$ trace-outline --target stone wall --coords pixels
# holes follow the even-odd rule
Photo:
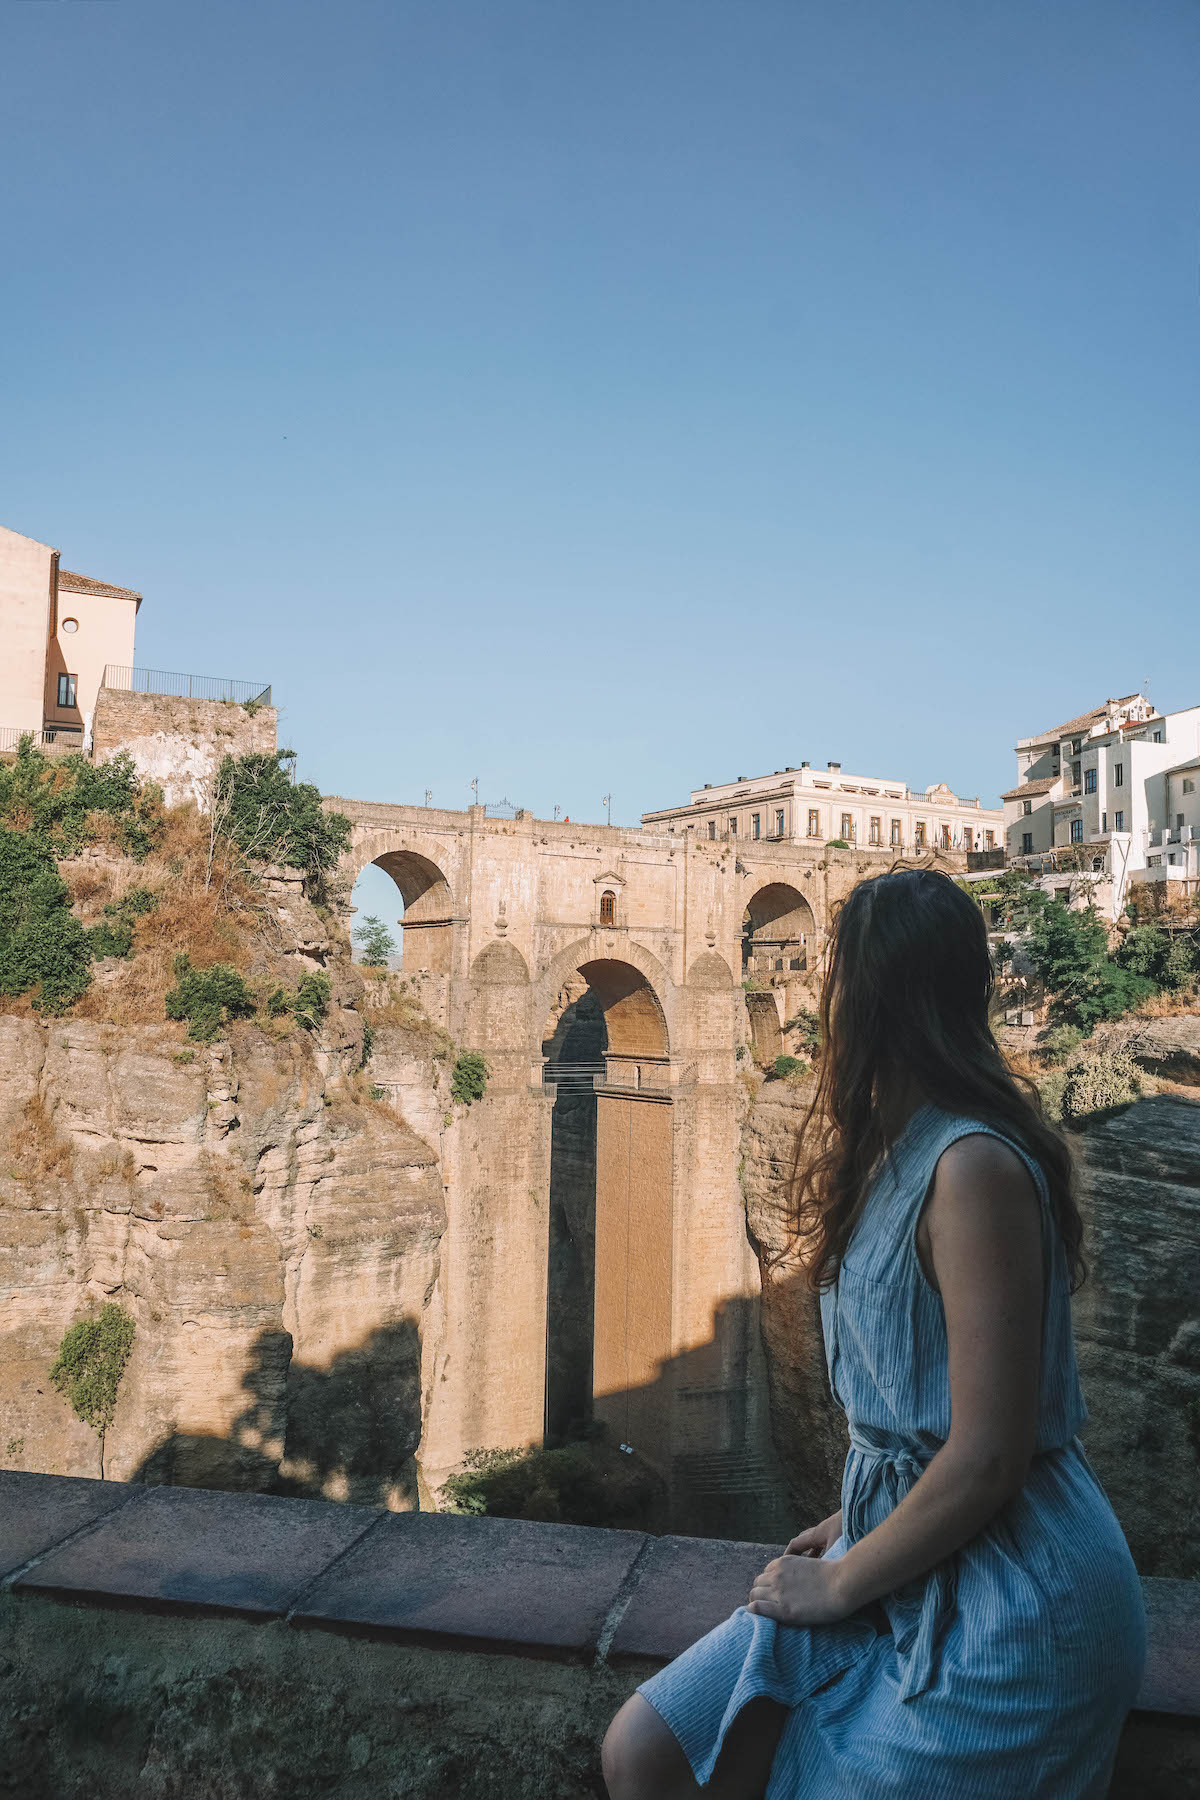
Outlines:
[[[277,710],[269,706],[248,707],[234,702],[192,699],[101,688],[97,699],[93,727],[93,751],[96,761],[106,761],[122,750],[131,754],[140,775],[161,785],[168,805],[194,804],[204,807],[210,776],[223,756],[275,751],[277,744]]]
[[[402,1515],[295,1500],[158,1490],[0,1473],[0,1762],[8,1790],[27,1800],[92,1800],[98,1793],[140,1800],[302,1800],[319,1793],[355,1800],[404,1795],[409,1800],[600,1800],[599,1746],[609,1719],[640,1680],[734,1611],[777,1546],[667,1538],[514,1521]],[[1146,1581],[1151,1653],[1137,1707],[1126,1722],[1109,1800],[1185,1800],[1200,1793],[1200,1587],[1190,1582]]]

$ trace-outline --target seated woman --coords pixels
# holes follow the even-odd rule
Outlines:
[[[860,884],[842,906],[833,934],[822,1003],[823,1045],[818,1090],[799,1139],[795,1184],[797,1241],[820,1301],[830,1387],[846,1414],[850,1440],[838,1512],[803,1531],[756,1578],[744,1606],[639,1688],[610,1725],[602,1756],[610,1800],[678,1800],[699,1794],[729,1800],[1102,1800],[1146,1654],[1142,1588],[1117,1519],[1076,1435],[1086,1416],[1071,1337],[1070,1294],[1084,1277],[1069,1151],[1032,1092],[1007,1070],[988,1026],[993,977],[981,911],[949,877],[929,869],[901,869]]]

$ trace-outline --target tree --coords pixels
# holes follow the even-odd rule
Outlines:
[[[387,926],[376,915],[366,915],[361,926],[355,928],[351,936],[360,947],[362,964],[374,967],[387,967],[390,958],[396,954],[397,946]]]
[[[65,1396],[79,1420],[98,1432],[100,1443],[100,1478],[104,1479],[104,1454],[106,1433],[113,1420],[119,1385],[132,1349],[135,1333],[135,1322],[118,1304],[106,1303],[95,1318],[78,1322],[65,1333],[49,1377],[56,1388]]]
[[[1109,958],[1107,931],[1094,905],[1071,911],[1062,901],[1044,898],[1035,909],[1023,948],[1051,997],[1055,1013],[1063,1020],[1089,1032],[1100,1020],[1117,1018],[1154,993],[1154,983],[1145,976]]]
[[[219,765],[209,802],[231,840],[248,858],[279,863],[305,871],[314,898],[324,898],[341,855],[350,840],[351,826],[348,817],[324,810],[319,790],[313,784],[293,782],[284,764],[290,762],[295,752],[283,748],[272,753],[255,753],[238,758],[226,756]]]

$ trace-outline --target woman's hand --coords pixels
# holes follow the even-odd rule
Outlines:
[[[752,1585],[747,1607],[751,1613],[768,1617],[784,1624],[799,1626],[831,1624],[847,1617],[852,1609],[843,1599],[839,1584],[839,1559],[827,1562],[800,1554],[787,1554],[770,1562]]]
[[[842,1533],[842,1513],[840,1509],[819,1524],[800,1533],[788,1543],[785,1554],[795,1556],[822,1557]]]

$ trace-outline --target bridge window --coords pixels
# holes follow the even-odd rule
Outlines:
[[[615,923],[615,892],[606,889],[601,896],[600,905],[600,923],[610,925]]]

